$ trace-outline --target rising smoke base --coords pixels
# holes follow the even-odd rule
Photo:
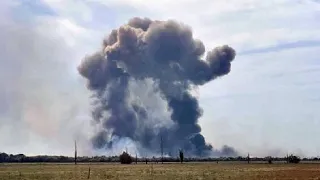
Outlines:
[[[235,151],[231,148],[226,146],[220,151],[213,150],[212,146],[206,143],[205,139],[201,133],[201,129],[197,122],[202,113],[197,99],[190,93],[193,88],[200,86],[220,76],[227,75],[230,71],[231,62],[235,56],[235,50],[226,45],[214,49],[208,52],[204,61],[202,57],[205,52],[204,44],[199,40],[193,38],[191,27],[171,20],[167,21],[153,21],[147,18],[133,18],[126,24],[111,32],[107,38],[103,40],[103,48],[94,54],[85,58],[78,68],[79,73],[88,80],[88,88],[94,92],[94,99],[92,115],[100,130],[93,139],[94,148],[112,148],[115,139],[130,138],[137,146],[152,152],[158,152],[161,137],[163,141],[163,150],[168,153],[176,153],[180,148],[184,150],[186,155],[208,156],[213,154],[218,155],[234,155]],[[157,96],[154,102],[143,100],[133,92],[134,84],[140,83],[152,90],[150,97]],[[166,108],[157,110],[170,115],[161,117],[152,114],[152,103],[164,103]],[[140,91],[145,92],[145,88],[141,86]]]

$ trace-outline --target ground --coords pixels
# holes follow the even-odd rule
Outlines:
[[[145,180],[150,179],[156,180],[185,179],[200,179],[217,180],[228,179],[239,180],[243,179],[248,180],[257,180],[264,179],[268,180],[279,179],[283,179],[287,180],[292,179],[320,180],[320,164],[257,164],[223,163],[193,163],[173,164],[134,164],[130,165],[110,164],[80,164],[76,165],[70,164],[0,164],[0,180],[12,180],[17,179],[22,180],[47,180],[51,179],[60,180],[60,179],[67,180],[94,179],[92,180],[105,179],[119,179],[123,180],[128,179],[132,180],[137,179]],[[90,177],[88,176],[89,172],[90,167]]]

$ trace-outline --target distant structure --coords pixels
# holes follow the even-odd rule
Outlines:
[[[74,162],[76,166],[77,163],[77,145],[75,140],[75,153]]]

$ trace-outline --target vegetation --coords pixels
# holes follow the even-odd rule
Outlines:
[[[133,159],[127,152],[123,152],[119,157],[119,159],[122,165],[123,164],[131,164],[132,163],[132,159]]]
[[[74,157],[58,156],[26,156],[23,154],[11,155],[13,154],[0,153],[0,163],[17,163],[48,162],[70,163],[74,162]],[[183,162],[209,162],[238,161],[242,162],[243,161],[247,161],[247,157],[243,157],[239,156],[240,157],[227,157],[211,158],[207,158],[183,157]],[[77,163],[94,162],[120,162],[120,156],[109,156],[111,157],[103,156],[92,156],[94,157],[82,156],[83,157],[77,156]],[[272,157],[272,162],[280,161],[285,162],[289,159],[291,163],[295,162],[306,161],[319,161],[320,158],[305,158],[301,159],[297,156],[292,155],[288,157]],[[161,162],[161,157],[155,157],[153,158],[137,158],[137,162]],[[254,163],[255,162],[264,162],[268,163],[271,156],[262,158],[258,157],[250,157],[250,162]],[[172,157],[164,157],[162,162],[180,162],[180,157],[176,158]]]
[[[270,156],[266,157],[266,159],[270,165],[271,163],[272,165],[272,158],[273,157]]]
[[[179,153],[180,162],[183,163],[184,157],[184,155],[182,150],[180,150]]]
[[[300,157],[292,155],[291,154],[288,158],[288,163],[295,163],[296,164],[300,162],[301,161]]]

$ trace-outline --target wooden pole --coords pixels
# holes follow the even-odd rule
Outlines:
[[[74,162],[76,166],[77,163],[77,145],[75,140],[75,153]]]
[[[90,172],[91,170],[89,166],[88,175],[87,179],[90,179]]]

